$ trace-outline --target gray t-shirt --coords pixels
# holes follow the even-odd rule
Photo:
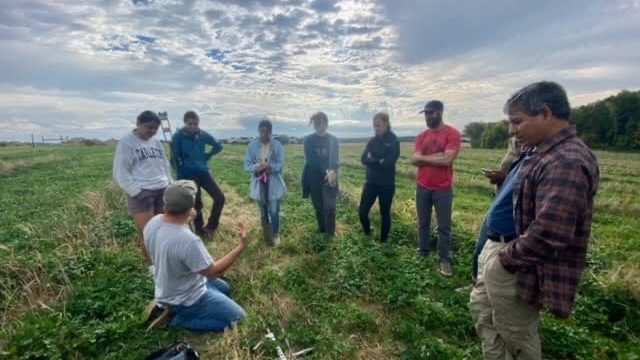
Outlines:
[[[154,279],[155,285],[155,296],[158,301],[165,304],[190,306],[194,303],[205,293],[207,286],[207,278],[197,273],[213,264],[213,259],[200,238],[191,232],[187,225],[180,225],[168,223],[163,220],[164,215],[160,214],[153,217],[145,227],[143,232],[144,242],[155,267]]]

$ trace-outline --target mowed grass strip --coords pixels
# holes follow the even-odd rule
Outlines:
[[[254,229],[257,242],[247,252],[241,265],[231,272],[237,279],[236,285],[239,303],[245,304],[248,315],[247,321],[239,327],[238,333],[245,338],[245,346],[251,346],[263,340],[267,328],[272,330],[285,351],[302,349],[313,345],[316,349],[309,359],[350,358],[373,359],[391,359],[398,358],[400,344],[389,339],[390,324],[388,317],[378,316],[383,309],[378,305],[356,300],[345,299],[326,285],[324,256],[335,246],[334,242],[316,233],[316,225],[310,200],[301,198],[299,183],[299,166],[292,165],[296,160],[287,159],[285,177],[289,191],[282,204],[282,243],[276,248],[267,248],[261,240],[261,229]],[[243,204],[255,217],[259,214],[257,206],[248,198],[249,176],[238,161],[244,153],[244,147],[226,146],[224,155],[213,159],[213,171],[227,193],[242,193]],[[268,346],[251,355],[257,358],[273,358],[276,354],[274,348]],[[341,222],[339,231],[344,234],[346,225]]]
[[[409,323],[414,313],[403,312],[412,301],[427,301],[423,298],[416,300],[416,295],[431,282],[442,280],[433,278],[433,261],[423,263],[416,257],[414,247],[389,247],[378,244],[375,240],[361,236],[356,207],[348,199],[348,193],[342,190],[338,206],[339,236],[327,244],[315,234],[309,236],[308,231],[314,232],[316,227],[310,200],[300,198],[301,194],[299,184],[303,158],[296,150],[301,147],[287,147],[287,163],[285,175],[290,191],[283,204],[286,221],[283,238],[287,238],[287,224],[308,229],[300,240],[308,243],[314,256],[288,273],[296,285],[291,291],[295,293],[313,288],[314,293],[302,298],[325,296],[318,303],[326,307],[327,302],[351,302],[357,304],[370,304],[376,309],[368,311],[376,320],[390,325],[387,329],[366,328],[371,334],[360,335],[366,337],[393,339],[389,350],[385,353],[388,358],[413,357],[421,353],[441,354],[451,353],[455,358],[462,353],[433,334],[418,333],[410,335],[415,329]],[[296,216],[303,215],[305,220],[291,222],[286,207],[294,201]],[[353,354],[334,355],[330,358],[368,353],[370,346],[360,346]],[[321,306],[317,305],[320,318],[330,315]],[[248,177],[244,178],[241,187],[248,190]],[[226,148],[228,159],[232,158],[230,148]],[[315,271],[308,272],[311,263]],[[226,163],[223,169],[227,172],[229,167]],[[242,150],[233,150],[240,154]]]
[[[456,164],[457,178],[453,231],[456,244],[456,276],[449,281],[437,275],[437,260],[419,261],[415,251],[415,182],[411,175],[415,170],[407,162],[413,146],[404,144],[393,210],[394,221],[390,246],[362,235],[356,211],[365,171],[358,163],[364,144],[346,144],[341,147],[342,168],[340,178],[341,193],[338,206],[339,236],[331,241],[316,233],[316,225],[310,200],[301,198],[300,175],[304,159],[301,146],[287,146],[285,176],[289,192],[282,205],[282,245],[271,249],[261,242],[257,207],[249,198],[249,175],[242,170],[245,146],[225,146],[224,152],[212,159],[213,172],[228,196],[219,235],[208,245],[215,256],[221,256],[237,243],[236,228],[239,221],[250,224],[255,240],[227,276],[233,287],[233,296],[248,311],[248,318],[235,331],[220,335],[172,331],[143,332],[140,312],[152,295],[153,283],[142,267],[135,243],[131,242],[135,230],[124,209],[124,196],[114,187],[79,193],[84,200],[78,207],[64,207],[65,196],[56,199],[68,220],[55,222],[48,215],[32,225],[34,229],[51,229],[84,246],[85,251],[71,251],[56,264],[44,253],[30,261],[41,264],[38,273],[61,267],[60,283],[70,284],[62,296],[54,296],[20,318],[0,334],[1,354],[23,359],[140,358],[154,349],[182,337],[194,342],[207,358],[250,359],[275,358],[274,344],[265,343],[256,352],[250,349],[263,338],[267,328],[272,330],[285,351],[313,346],[317,349],[310,359],[480,359],[480,348],[466,308],[468,295],[452,292],[455,287],[467,283],[472,248],[476,232],[492,198],[492,188],[481,176],[480,167],[494,168],[504,152],[465,149]],[[638,168],[638,157],[599,152],[603,168],[611,171],[611,179],[603,178],[594,227],[594,243],[590,251],[590,269],[586,275],[573,319],[560,321],[544,316],[542,333],[545,357],[556,359],[625,359],[639,353],[638,251],[636,218],[624,208],[614,211],[616,200],[633,201],[638,195],[615,181],[617,176]],[[112,149],[100,155],[109,176]],[[21,242],[9,248],[14,252],[34,248]],[[379,217],[374,206],[371,216],[377,230]],[[8,178],[39,168],[32,167],[12,173]],[[610,200],[599,204],[601,195]]]

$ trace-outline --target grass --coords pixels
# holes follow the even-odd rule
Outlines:
[[[1,315],[0,357],[27,359],[139,358],[180,338],[192,342],[205,359],[264,359],[276,357],[275,344],[266,342],[255,351],[251,349],[271,330],[286,353],[313,346],[316,350],[305,359],[480,359],[480,348],[467,308],[468,296],[452,291],[469,283],[471,257],[479,226],[493,196],[493,188],[483,177],[480,168],[496,168],[503,151],[465,149],[457,160],[453,224],[455,276],[445,280],[437,274],[437,260],[420,261],[416,255],[415,183],[413,167],[407,163],[413,146],[403,143],[392,212],[393,222],[390,244],[384,245],[361,234],[356,210],[365,172],[358,162],[363,144],[345,144],[341,148],[340,195],[338,205],[338,236],[332,240],[317,233],[310,199],[301,199],[300,172],[304,160],[301,146],[286,146],[285,178],[289,191],[282,204],[282,245],[271,249],[260,240],[258,210],[248,196],[248,176],[242,169],[243,146],[228,146],[210,165],[227,198],[219,236],[207,246],[219,258],[236,244],[235,230],[239,221],[249,225],[254,242],[226,276],[233,287],[233,296],[247,311],[248,319],[235,330],[224,334],[197,334],[180,331],[143,332],[141,311],[153,295],[152,282],[142,265],[136,245],[134,227],[124,208],[125,199],[110,182],[113,147],[52,147],[44,149],[0,149],[0,180],[4,196],[0,199],[0,259],[5,265],[0,272]],[[566,322],[544,315],[541,330],[544,354],[547,359],[638,359],[640,326],[640,222],[638,218],[640,155],[598,152],[602,174],[600,191],[597,197],[590,260],[573,317]],[[372,209],[372,226],[379,228],[377,206]]]

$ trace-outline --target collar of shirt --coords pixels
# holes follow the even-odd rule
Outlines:
[[[532,149],[533,153],[543,154],[547,152],[558,144],[562,142],[568,138],[576,135],[575,127],[571,126],[558,132],[538,146]]]

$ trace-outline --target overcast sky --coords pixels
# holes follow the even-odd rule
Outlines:
[[[447,1],[407,0],[234,0],[218,1],[136,0],[70,1],[2,0],[0,15],[0,140],[29,141],[30,135],[99,138],[119,138],[135,125],[135,118],[142,110],[167,111],[173,126],[181,126],[183,112],[193,109],[201,115],[201,126],[218,138],[256,134],[257,120],[269,117],[274,123],[274,133],[301,135],[311,132],[307,119],[319,109],[329,114],[331,132],[340,137],[372,135],[371,118],[377,111],[389,112],[395,133],[412,135],[424,128],[424,120],[418,113],[426,101],[440,98],[445,104],[445,121],[461,130],[470,121],[496,121],[503,118],[502,105],[512,92],[533,81],[554,80],[566,87],[574,107],[626,90],[640,89],[640,0],[537,0],[451,0]]]

